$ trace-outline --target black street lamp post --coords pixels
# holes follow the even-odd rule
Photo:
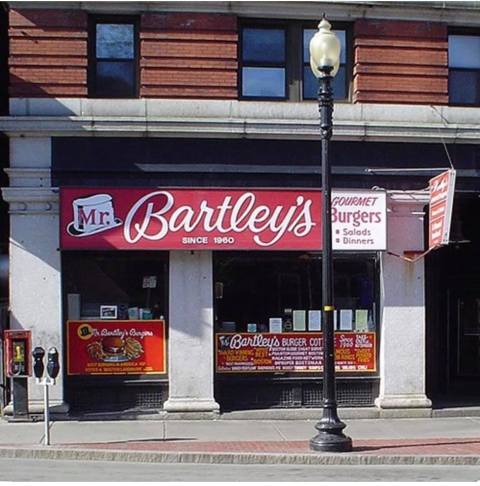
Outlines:
[[[319,433],[310,440],[310,448],[316,451],[333,452],[347,452],[352,450],[352,440],[342,432],[346,425],[338,417],[337,410],[335,376],[335,346],[334,323],[333,270],[332,245],[331,192],[331,171],[329,159],[329,142],[332,136],[333,94],[331,83],[333,78],[338,70],[340,57],[340,42],[334,33],[330,31],[331,26],[324,16],[319,25],[319,30],[312,39],[310,43],[310,64],[313,72],[319,81],[318,97],[320,116],[322,171],[323,201],[322,219],[323,223],[322,291],[323,351],[323,416],[315,426]]]

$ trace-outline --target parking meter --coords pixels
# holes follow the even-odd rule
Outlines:
[[[43,376],[45,367],[44,364],[44,360],[45,352],[44,348],[40,347],[35,347],[32,353],[33,358],[34,362],[33,367],[34,376],[38,379],[41,379]]]
[[[48,374],[50,378],[54,379],[58,376],[60,368],[59,361],[59,355],[57,350],[55,347],[51,347],[48,351],[47,358],[47,374]]]

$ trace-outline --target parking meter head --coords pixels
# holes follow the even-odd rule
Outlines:
[[[58,376],[60,368],[59,361],[59,355],[57,350],[55,347],[51,347],[48,351],[47,358],[47,372],[48,376],[54,379]]]
[[[40,347],[35,347],[33,351],[32,350],[33,362],[33,367],[34,375],[36,378],[40,378],[43,376],[45,367],[44,364],[44,360],[45,352],[44,348]]]

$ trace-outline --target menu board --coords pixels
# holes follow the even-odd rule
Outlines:
[[[85,320],[81,321],[67,321],[67,375],[106,375],[161,374],[166,373],[166,353],[165,322],[161,320],[120,320],[110,321]]]
[[[250,373],[273,372],[318,372],[323,370],[323,333],[296,333],[259,333],[255,334],[241,333],[225,333],[216,335],[216,373]],[[376,361],[376,334],[372,332],[359,333],[355,332],[335,332],[335,358],[336,372],[375,372],[377,368]]]

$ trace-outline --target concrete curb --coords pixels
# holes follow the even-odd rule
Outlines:
[[[382,455],[347,453],[349,454],[312,454],[246,453],[161,452],[87,449],[64,449],[53,446],[37,447],[0,447],[0,458],[23,459],[74,460],[150,463],[187,463],[210,464],[274,464],[297,465],[446,465],[453,466],[480,465],[480,456],[472,455]]]

